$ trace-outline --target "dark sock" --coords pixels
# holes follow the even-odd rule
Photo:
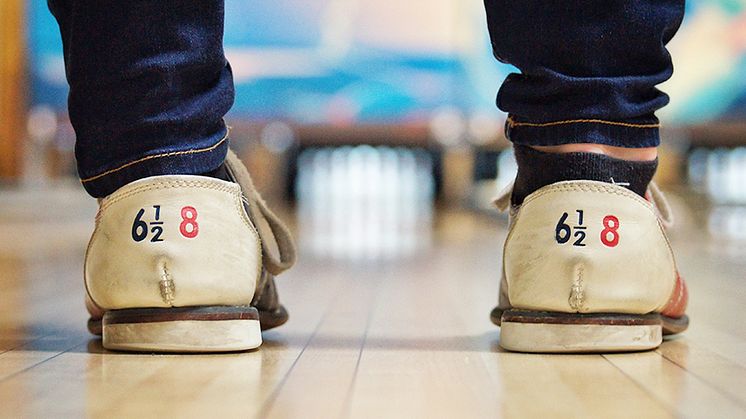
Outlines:
[[[219,167],[212,171],[204,173],[198,175],[203,176],[211,177],[223,180],[232,182],[233,181],[229,176],[224,162]]]
[[[601,154],[584,152],[568,153],[548,153],[536,150],[528,146],[514,145],[516,159],[518,167],[518,172],[511,199],[512,205],[520,205],[529,194],[543,187],[557,182],[571,180],[592,180],[619,184],[644,197],[648,186],[656,171],[658,163],[657,159],[650,161],[630,161],[618,159]]]

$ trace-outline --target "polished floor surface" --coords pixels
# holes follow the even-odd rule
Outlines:
[[[116,353],[103,350],[98,339],[86,333],[81,274],[83,253],[96,205],[76,188],[56,188],[55,193],[0,191],[0,417],[167,417],[412,418],[553,417],[582,418],[746,417],[746,245],[707,231],[703,212],[681,199],[675,200],[681,221],[672,233],[673,245],[691,289],[691,328],[684,336],[666,341],[657,351],[634,354],[586,355],[529,355],[504,352],[498,348],[499,330],[491,325],[487,315],[495,303],[505,221],[495,216],[457,211],[437,211],[401,237],[416,244],[391,253],[375,243],[357,253],[323,252],[323,226],[304,226],[304,217],[298,217],[303,253],[296,268],[279,279],[282,297],[292,316],[288,324],[264,335],[265,344],[254,352],[220,355],[164,355]],[[339,236],[333,245],[345,249],[345,236]]]

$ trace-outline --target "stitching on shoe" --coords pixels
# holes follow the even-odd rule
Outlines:
[[[660,123],[644,124],[627,123],[623,122],[595,119],[581,119],[569,120],[555,121],[543,123],[527,122],[518,122],[512,117],[508,117],[507,122],[510,128],[525,126],[523,127],[548,127],[562,125],[584,123],[591,123],[609,125],[642,129],[649,129],[660,128]]]
[[[183,180],[169,180],[167,181],[156,181],[153,183],[132,188],[113,195],[102,202],[96,216],[96,221],[97,225],[104,212],[104,211],[114,204],[120,201],[143,192],[145,192],[162,189],[181,188],[195,188],[212,190],[229,193],[233,196],[234,206],[244,224],[258,237],[255,228],[246,215],[243,207],[242,194],[240,190],[240,186],[236,184],[220,184],[209,181],[203,181],[195,180],[191,181]]]
[[[104,200],[101,204],[100,210],[103,211],[113,204],[131,196],[139,193],[153,190],[175,188],[192,188],[209,189],[224,192],[236,192],[238,185],[224,185],[206,181],[171,180],[166,181],[155,181],[149,184],[136,187],[115,194],[109,198]]]
[[[588,181],[569,181],[551,185],[528,196],[524,201],[525,204],[545,195],[556,192],[592,192],[607,193],[631,198],[642,204],[652,211],[652,208],[650,203],[635,193],[622,187],[606,184],[602,182]],[[655,211],[652,212],[657,216]]]
[[[96,180],[114,173],[126,168],[152,159],[177,156],[182,155],[195,154],[207,152],[214,150],[227,140],[229,132],[227,129],[225,136],[215,144],[211,146],[199,149],[194,149],[170,152],[146,156],[141,158],[124,164],[118,167],[87,178],[81,179],[81,183],[87,183]]]

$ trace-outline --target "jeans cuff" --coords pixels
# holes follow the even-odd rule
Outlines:
[[[660,143],[660,124],[657,120],[643,123],[605,120],[601,119],[577,119],[547,122],[531,122],[518,119],[513,115],[509,115],[505,127],[506,136],[512,143],[530,146],[547,146],[578,143],[589,143],[630,148],[636,148],[657,147]]]
[[[152,176],[179,174],[197,174],[204,173],[214,170],[222,164],[226,157],[229,144],[227,129],[215,139],[213,144],[205,147],[164,152],[140,157],[98,174],[81,179],[84,188],[92,196],[96,198],[104,197],[112,193],[121,187],[133,181]]]

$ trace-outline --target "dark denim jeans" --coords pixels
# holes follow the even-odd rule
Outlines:
[[[48,0],[49,6],[59,23],[63,41],[67,78],[70,86],[69,116],[76,133],[76,155],[79,174],[86,190],[95,197],[101,197],[134,180],[149,176],[165,174],[196,174],[215,170],[223,161],[228,150],[227,131],[223,118],[233,104],[234,92],[231,70],[224,56],[222,43],[224,6],[222,0]]]
[[[79,173],[86,190],[95,197],[105,196],[132,180],[159,174],[193,174],[211,171],[221,165],[227,150],[226,127],[222,119],[234,101],[231,71],[222,51],[224,0],[47,0],[62,32],[67,75],[70,86],[69,114],[77,135],[76,152]],[[484,0],[495,56],[518,67],[522,73],[509,75],[498,95],[498,106],[510,114],[506,129],[512,142],[528,145],[553,145],[580,141],[631,147],[658,146],[658,120],[653,113],[669,100],[655,86],[670,77],[673,67],[665,47],[683,18],[684,0]]]
[[[509,114],[505,131],[512,142],[525,145],[552,145],[572,143],[594,143],[634,148],[659,146],[659,121],[653,113],[668,103],[668,97],[655,86],[671,77],[673,68],[670,56],[665,46],[680,26],[684,13],[684,0],[485,0],[488,26],[495,56],[500,60],[513,64],[521,70],[521,74],[511,74],[501,86],[497,100],[498,107]]]

